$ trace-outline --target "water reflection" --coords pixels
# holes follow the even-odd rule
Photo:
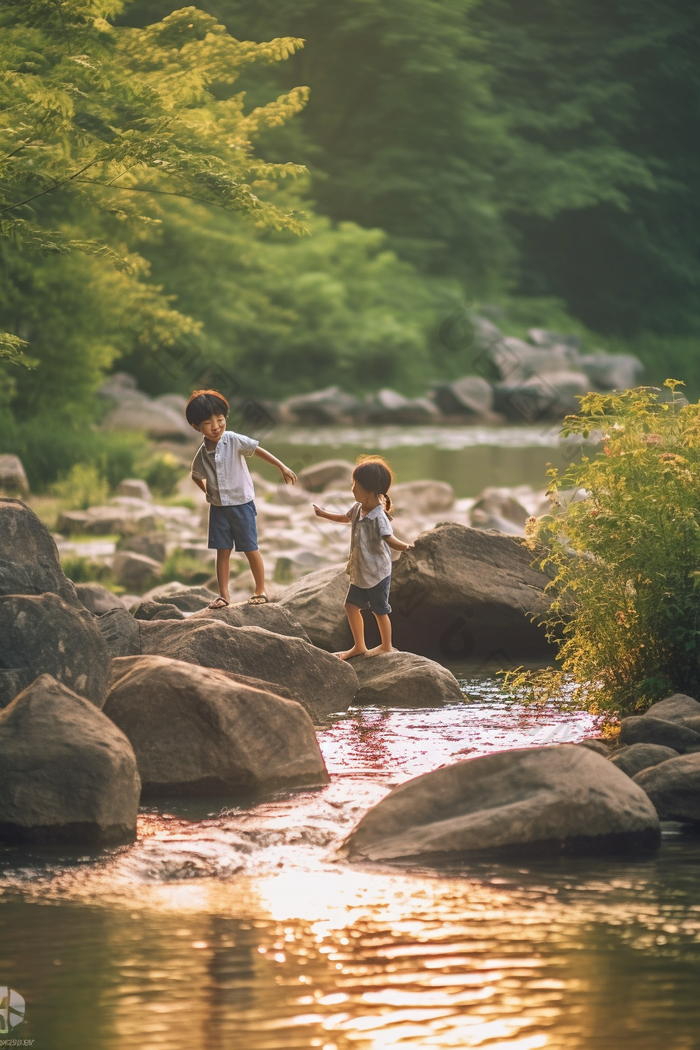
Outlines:
[[[590,718],[503,705],[495,682],[472,682],[472,701],[438,710],[357,710],[322,730],[321,741],[333,779],[329,787],[232,807],[228,801],[180,802],[142,812],[137,844],[90,855],[9,850],[0,853],[0,983],[16,988],[27,1001],[26,1022],[16,1030],[38,1050],[308,1050],[375,1050],[461,1047],[494,1050],[612,1050],[633,1045],[639,1050],[698,1047],[700,956],[700,839],[667,828],[659,855],[639,861],[593,859],[461,864],[437,872],[417,867],[349,867],[334,860],[334,849],[363,812],[402,779],[456,758],[529,743],[542,734],[589,734]]]

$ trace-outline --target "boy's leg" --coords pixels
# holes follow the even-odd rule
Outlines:
[[[258,550],[244,552],[247,559],[254,578],[254,595],[261,595],[265,593],[265,574],[263,558]]]
[[[362,656],[367,652],[366,647],[364,631],[364,623],[361,611],[359,607],[346,601],[345,606],[346,613],[353,637],[354,641],[354,646],[348,651],[340,652],[335,654],[341,659],[348,659],[357,656]]]
[[[230,561],[231,549],[218,549],[216,553],[216,572],[220,595],[226,602],[230,602],[229,584],[230,570]]]
[[[374,614],[379,629],[381,641],[379,645],[367,651],[366,655],[370,657],[384,653],[395,651],[392,645],[392,627],[390,618],[388,614]]]

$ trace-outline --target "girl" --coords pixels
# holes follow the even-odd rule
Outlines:
[[[343,660],[358,656],[372,656],[393,651],[390,616],[391,608],[388,602],[391,579],[391,550],[406,551],[414,545],[404,543],[394,537],[390,520],[391,500],[388,494],[393,478],[391,470],[382,457],[359,457],[353,473],[352,491],[356,501],[346,514],[332,514],[314,505],[316,516],[351,525],[351,539],[350,558],[346,569],[351,579],[345,603],[345,608],[355,644],[350,650],[336,654]],[[365,643],[364,624],[361,610],[369,607],[374,614],[380,631],[381,644],[368,651]]]

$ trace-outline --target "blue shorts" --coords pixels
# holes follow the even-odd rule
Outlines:
[[[209,520],[208,548],[234,550],[248,552],[258,550],[256,512],[254,500],[242,505],[226,506],[210,505]]]
[[[369,609],[377,615],[388,615],[392,611],[388,601],[391,582],[391,574],[377,584],[369,588],[362,588],[351,583],[346,596],[346,602],[361,609]]]

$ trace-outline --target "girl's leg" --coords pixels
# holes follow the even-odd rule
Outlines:
[[[345,602],[345,610],[354,640],[354,646],[348,651],[340,652],[336,654],[341,659],[348,659],[357,656],[363,655],[367,652],[366,648],[364,632],[364,623],[361,611],[359,607],[348,602]]]
[[[265,574],[263,558],[258,550],[244,552],[247,559],[254,578],[255,595],[260,595],[265,593]]]
[[[366,656],[373,656],[394,651],[392,644],[392,627],[390,618],[388,614],[374,614],[379,629],[381,641],[379,645],[367,651]]]
[[[229,584],[230,568],[230,561],[231,549],[218,549],[216,555],[216,572],[220,595],[224,598],[226,602],[230,602]]]

